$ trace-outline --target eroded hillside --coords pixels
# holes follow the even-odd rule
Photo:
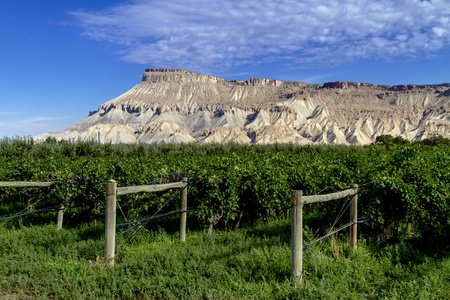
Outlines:
[[[352,82],[329,82],[322,85],[268,79],[252,78],[245,81],[232,80],[228,81],[218,77],[176,69],[146,69],[142,81],[127,92],[101,105],[97,111],[90,113],[88,117],[64,131],[40,135],[34,138],[41,140],[50,136],[59,139],[101,140],[102,142],[125,143],[195,142],[202,143],[216,142],[221,143],[232,141],[242,143],[285,143],[308,144],[314,143],[333,144],[370,144],[380,135],[400,136],[413,141],[439,135],[450,138],[450,88],[446,85],[432,85],[428,86],[408,85],[391,86]]]

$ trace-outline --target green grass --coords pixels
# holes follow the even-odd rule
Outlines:
[[[149,225],[129,243],[118,233],[117,244],[122,250],[118,255],[118,262],[114,268],[106,267],[101,259],[104,249],[103,226],[85,226],[57,231],[54,225],[14,228],[0,227],[0,297],[7,299],[175,299],[290,299],[294,298],[317,299],[450,299],[450,259],[446,257],[434,257],[425,254],[406,241],[384,246],[371,245],[362,240],[356,252],[348,251],[347,233],[304,251],[304,284],[296,285],[290,278],[290,225],[288,220],[276,220],[233,231],[214,231],[211,237],[201,230],[188,232],[186,244],[179,242],[177,233]],[[310,234],[305,234],[305,240],[314,239]]]

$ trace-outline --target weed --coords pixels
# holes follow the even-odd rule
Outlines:
[[[21,298],[90,299],[119,298],[124,299],[272,299],[300,298],[317,299],[389,299],[416,299],[448,298],[450,287],[448,276],[450,269],[450,259],[429,257],[409,243],[405,242],[376,248],[360,239],[357,251],[350,252],[347,239],[340,236],[330,239],[321,246],[313,246],[304,251],[304,283],[299,285],[294,284],[290,272],[289,220],[274,220],[267,222],[257,222],[251,227],[235,230],[215,230],[210,237],[205,230],[189,231],[186,243],[178,242],[178,234],[165,231],[162,227],[144,229],[132,242],[126,242],[125,237],[118,236],[118,243],[123,243],[123,250],[118,255],[118,262],[114,268],[107,267],[102,259],[104,240],[96,233],[102,231],[102,224],[96,230],[88,230],[86,226],[56,231],[54,225],[26,227],[17,229],[0,227],[0,297],[7,299],[13,297]],[[311,232],[307,231],[304,238],[313,239]]]

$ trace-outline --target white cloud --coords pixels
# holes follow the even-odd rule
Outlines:
[[[315,75],[304,77],[299,78],[295,79],[296,81],[313,84],[322,83],[328,78],[329,78],[331,77],[329,76],[333,74],[319,74],[320,75]]]
[[[419,57],[437,53],[450,46],[450,7],[447,0],[397,0],[326,0],[249,0],[245,1],[201,0],[186,1],[182,0],[161,1],[151,0],[136,0],[104,10],[91,12],[82,10],[71,13],[83,28],[83,34],[95,40],[112,42],[121,45],[122,58],[127,61],[164,67],[180,67],[198,71],[216,70],[220,65],[224,70],[243,64],[282,60],[297,67],[308,67],[320,65],[334,65],[361,59],[391,59],[397,57]]]
[[[26,118],[13,118],[13,120],[10,116],[7,120],[3,119],[0,119],[0,139],[7,136],[9,137],[13,137],[17,136],[22,137],[29,136],[33,136],[51,131],[55,131],[55,127],[56,128],[64,129],[65,124],[59,124],[67,121],[63,118],[47,117],[39,116],[38,117]]]
[[[440,37],[444,36],[447,32],[447,30],[441,27],[433,27],[432,29],[435,34],[439,37]]]

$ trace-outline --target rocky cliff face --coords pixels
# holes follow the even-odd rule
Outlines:
[[[230,80],[226,81],[221,78],[177,69],[146,69],[141,82],[125,93],[105,103],[79,123],[61,132],[40,135],[35,138],[41,140],[51,136],[60,139],[98,139],[99,133],[101,142],[124,143],[195,142],[201,143],[234,141],[241,143],[286,143],[309,144],[315,143],[330,144],[370,144],[380,135],[388,134],[414,141],[438,135],[450,138],[450,89],[446,84],[425,86],[409,85],[389,86],[355,82],[331,82],[320,85],[270,79],[252,78],[245,81]]]

